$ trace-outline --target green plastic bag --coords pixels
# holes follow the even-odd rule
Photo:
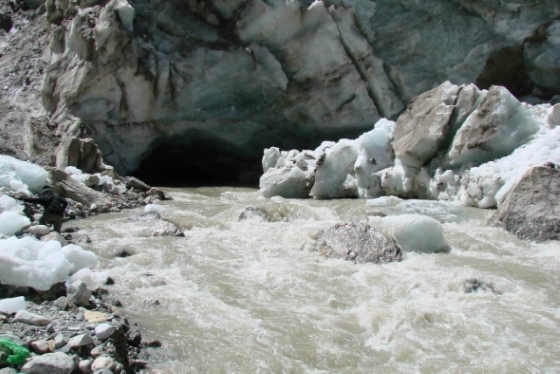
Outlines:
[[[4,338],[0,338],[0,350],[5,352],[9,354],[7,362],[12,365],[18,365],[23,364],[30,354],[29,350],[22,346],[13,342],[13,341]]]

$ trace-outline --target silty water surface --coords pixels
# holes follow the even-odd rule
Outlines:
[[[560,243],[535,244],[523,242],[499,229],[484,227],[484,221],[492,212],[455,206],[445,203],[384,198],[377,200],[336,200],[332,201],[263,199],[256,190],[232,188],[168,189],[175,200],[164,202],[161,215],[187,229],[185,237],[141,237],[137,222],[129,220],[129,216],[142,213],[143,209],[103,215],[76,222],[94,240],[87,247],[100,255],[102,268],[108,269],[116,282],[111,291],[124,303],[123,313],[139,324],[145,337],[162,340],[163,347],[152,351],[153,367],[164,373],[427,373],[511,373],[515,372],[560,373]],[[325,259],[305,248],[319,230],[337,222],[353,220],[366,221],[366,214],[375,211],[389,214],[410,213],[427,214],[443,222],[445,235],[452,248],[449,254],[407,254],[402,262],[383,265],[367,264],[358,265],[338,259]],[[248,205],[263,208],[275,217],[275,222],[237,221],[240,214]],[[475,279],[488,285],[470,293],[465,292],[465,284]],[[124,250],[134,253],[130,258],[115,258],[115,253]]]

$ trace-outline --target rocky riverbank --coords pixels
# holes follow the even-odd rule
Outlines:
[[[108,374],[115,373],[154,373],[147,368],[149,357],[148,347],[161,347],[161,342],[143,339],[139,330],[124,317],[120,313],[121,302],[103,286],[92,292],[78,281],[67,287],[59,283],[46,292],[38,292],[26,287],[0,286],[0,349],[2,340],[7,339],[29,350],[31,355],[25,361],[10,365],[7,360],[11,352],[0,352],[0,373],[5,374],[20,372],[31,374],[36,373],[86,373]],[[28,301],[23,304],[23,298]]]

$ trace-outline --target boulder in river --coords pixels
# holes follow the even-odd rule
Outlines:
[[[346,223],[338,223],[333,226],[323,230],[319,233],[312,249],[327,257],[341,258],[358,263],[364,263],[368,262],[377,263],[388,263],[402,260],[402,250],[394,239],[379,232],[369,225],[365,223],[357,222],[348,222]]]
[[[560,165],[549,163],[533,168],[526,172],[490,219],[490,224],[501,226],[520,238],[540,241],[549,240],[560,240]]]

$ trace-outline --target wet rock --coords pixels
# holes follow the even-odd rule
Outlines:
[[[104,313],[96,311],[85,311],[84,314],[84,319],[89,322],[94,323],[101,323],[107,321],[107,315]]]
[[[21,370],[23,373],[30,374],[45,374],[49,373],[56,374],[71,374],[74,369],[75,365],[73,358],[63,353],[56,352],[34,357],[23,366]]]
[[[37,314],[29,312],[25,310],[21,310],[16,314],[15,319],[15,321],[37,326],[46,326],[52,322],[52,320],[43,317]]]
[[[487,292],[494,292],[494,290],[492,286],[484,282],[480,281],[476,279],[470,279],[465,281],[464,285],[464,289],[465,293]]]
[[[376,231],[368,224],[357,222],[340,223],[321,231],[318,235],[311,249],[317,251],[323,256],[341,258],[358,263],[372,262],[373,263],[385,263],[402,260],[402,251],[394,239]]]
[[[169,221],[162,218],[158,213],[151,212],[140,215],[132,216],[127,219],[134,221],[141,222],[146,222],[147,224],[144,232],[148,236],[155,236],[153,237],[162,236],[184,236],[183,231],[175,224]]]
[[[522,239],[542,241],[549,240],[560,240],[560,205],[559,201],[560,191],[560,165],[550,163],[529,169],[517,184],[516,184],[488,222],[493,225],[500,226]]]
[[[78,281],[73,282],[67,290],[67,294],[68,300],[76,306],[87,305],[89,304],[89,300],[93,292],[89,290],[87,286],[84,282],[78,280]]]
[[[148,185],[139,179],[134,177],[130,176],[125,178],[125,183],[127,188],[133,188],[140,191],[145,192],[149,191],[152,187]]]

